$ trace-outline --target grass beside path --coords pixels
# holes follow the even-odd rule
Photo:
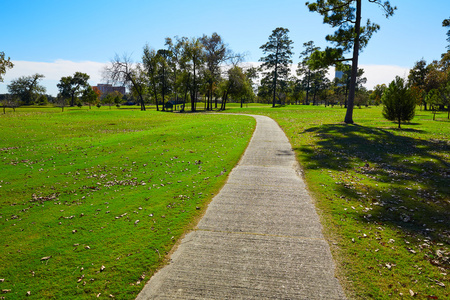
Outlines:
[[[162,264],[166,254],[182,234],[192,226],[192,222],[202,214],[205,206],[223,184],[228,173],[237,162],[247,146],[255,125],[254,118],[242,116],[161,113],[149,111],[107,109],[103,110],[67,109],[63,114],[59,108],[28,109],[19,107],[15,112],[0,115],[0,279],[0,290],[4,291],[0,298],[11,299],[23,299],[30,291],[29,299],[76,299],[109,298],[111,294],[117,299],[134,299],[155,270]]]
[[[354,109],[355,126],[342,123],[346,110],[338,107],[291,106],[274,108],[251,107],[247,108],[232,108],[227,112],[259,114],[270,116],[283,128],[295,150],[309,188],[315,198],[333,253],[338,265],[338,273],[351,299],[386,299],[415,297],[421,299],[450,299],[450,246],[450,123],[445,112],[436,116],[437,120],[433,122],[431,112],[418,111],[412,123],[403,125],[401,130],[393,123],[382,118],[381,107]]]

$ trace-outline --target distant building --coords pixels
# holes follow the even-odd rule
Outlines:
[[[339,80],[342,79],[342,78],[344,74],[344,72],[342,71],[335,70],[335,79]],[[337,84],[337,86],[344,86],[342,85],[344,84],[341,83]]]
[[[121,93],[123,95],[125,95],[126,92],[125,87],[121,86],[113,86],[110,84],[99,84],[96,86],[92,88],[96,88],[103,94],[101,95],[106,95],[115,91],[117,91]]]

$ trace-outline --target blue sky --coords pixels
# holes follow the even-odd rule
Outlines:
[[[200,0],[129,0],[125,1],[83,0],[72,1],[30,0],[1,0],[0,5],[0,21],[3,29],[0,38],[0,48],[17,66],[6,73],[5,82],[0,84],[0,93],[5,93],[7,84],[13,79],[38,72],[47,76],[42,82],[50,94],[57,94],[56,84],[62,76],[72,75],[76,71],[87,72],[91,77],[90,84],[100,83],[102,66],[113,58],[115,54],[127,53],[136,61],[140,60],[143,46],[147,43],[155,49],[163,48],[165,37],[183,36],[194,37],[217,32],[235,52],[246,53],[248,62],[256,62],[262,55],[259,47],[266,42],[273,29],[284,26],[289,29],[294,48],[294,63],[298,62],[303,43],[312,40],[323,49],[326,45],[325,35],[334,32],[329,26],[322,23],[322,18],[316,13],[309,12],[304,1],[282,0],[273,1],[259,0],[230,0],[226,1]],[[375,84],[389,82],[397,75],[404,76],[413,63],[422,58],[428,61],[439,58],[446,49],[446,29],[441,26],[442,20],[450,17],[450,0],[434,0],[426,2],[419,0],[390,0],[391,4],[399,7],[392,18],[385,19],[377,6],[363,0],[363,16],[381,25],[381,30],[375,34],[360,57],[360,65],[365,69],[369,88]]]

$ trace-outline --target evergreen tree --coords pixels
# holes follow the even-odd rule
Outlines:
[[[311,12],[317,12],[323,16],[323,22],[339,29],[332,35],[326,36],[326,40],[337,45],[333,48],[328,48],[324,51],[316,51],[312,57],[321,67],[333,64],[338,64],[343,61],[351,61],[352,65],[347,110],[345,118],[345,123],[353,124],[353,110],[356,87],[356,81],[358,69],[358,59],[360,50],[366,46],[373,33],[379,29],[379,25],[373,23],[368,20],[365,26],[361,26],[362,0],[317,0],[311,3],[305,2]],[[392,7],[388,1],[383,2],[380,0],[368,0],[368,2],[378,4],[384,11],[386,17],[392,16],[396,7]],[[353,53],[352,58],[347,59],[343,58],[343,54],[352,50]]]
[[[290,71],[290,65],[292,62],[291,58],[293,54],[291,45],[293,42],[288,35],[289,30],[286,28],[279,27],[275,29],[269,37],[269,41],[260,47],[266,56],[260,59],[263,63],[261,68],[267,70],[264,76],[272,82],[271,93],[272,91],[272,107],[275,107],[277,87],[280,81],[288,79]]]
[[[308,42],[303,44],[305,49],[300,55],[301,60],[298,65],[297,71],[297,75],[302,77],[302,83],[303,87],[306,92],[306,97],[304,103],[305,105],[309,105],[309,95],[311,88],[311,80],[315,71],[310,69],[312,68],[309,66],[311,54],[320,49],[321,48],[315,46],[313,41]]]
[[[448,19],[444,19],[442,25],[443,27],[447,27],[450,28],[450,22],[450,18]],[[450,52],[450,29],[447,32],[447,41],[449,42],[449,46],[448,44],[447,48]]]
[[[382,98],[383,105],[384,105],[382,113],[385,118],[389,120],[398,122],[398,128],[401,128],[401,122],[405,122],[409,121],[413,119],[415,115],[415,100],[411,93],[411,92],[405,84],[403,79],[398,76],[391,82],[384,92]]]

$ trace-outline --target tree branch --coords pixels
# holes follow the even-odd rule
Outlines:
[[[389,2],[390,1],[386,1],[383,3],[381,3],[380,0],[368,0],[369,2],[377,4],[384,10],[386,14],[385,13],[386,18],[393,15],[395,10],[398,8],[396,6],[392,7]]]
[[[317,11],[321,14],[327,13],[331,11],[345,7],[350,5],[354,0],[347,0],[342,4],[337,6],[333,6],[327,9],[323,8],[318,8]],[[309,5],[309,2],[305,3],[308,5]]]

